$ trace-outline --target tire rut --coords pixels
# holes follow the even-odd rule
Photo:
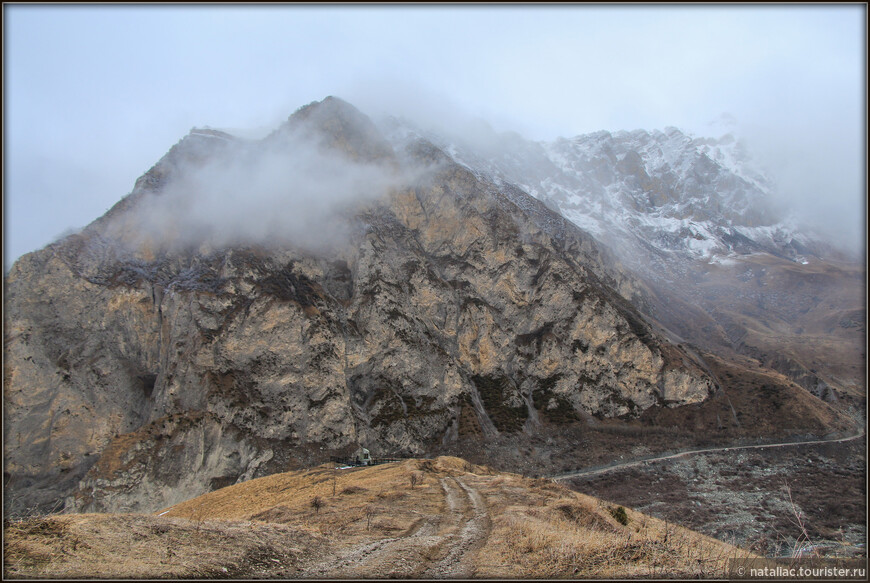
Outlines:
[[[448,578],[462,578],[471,577],[474,571],[473,556],[474,552],[482,546],[490,529],[490,522],[485,503],[477,490],[470,487],[462,479],[450,478],[465,492],[465,511],[461,517],[462,526],[448,536],[446,542],[447,554],[425,571],[425,577],[437,579]],[[446,481],[442,478],[442,486],[447,490]]]
[[[466,577],[471,576],[474,569],[471,556],[483,543],[490,527],[490,523],[485,504],[480,494],[459,478],[441,478],[440,483],[445,495],[445,511],[442,516],[425,519],[406,536],[387,538],[362,544],[333,553],[309,566],[296,575],[302,578],[432,578],[436,579]]]

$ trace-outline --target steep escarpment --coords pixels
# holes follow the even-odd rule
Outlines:
[[[262,144],[236,144],[231,137],[194,131],[138,182],[135,191],[87,230],[20,259],[8,276],[5,403],[6,481],[18,505],[51,504],[65,496],[68,509],[147,510],[252,475],[304,463],[330,452],[344,453],[362,443],[386,453],[416,453],[459,440],[533,431],[540,422],[574,423],[584,415],[633,417],[653,406],[671,407],[705,400],[714,384],[693,359],[657,335],[616,289],[630,295],[632,282],[603,265],[595,242],[525,193],[483,181],[422,140],[397,153],[381,139],[366,118],[339,100],[331,99],[304,109]],[[313,249],[268,241],[244,241],[228,246],[208,232],[200,241],[187,237],[183,215],[165,231],[143,237],[143,211],[183,195],[195,203],[190,176],[213,162],[272,152],[269,144],[285,139],[402,176],[379,195],[334,215],[335,238]]]
[[[746,143],[729,133],[716,138],[693,137],[671,126],[663,131],[599,132],[548,142],[529,142],[516,135],[481,131],[474,141],[462,136],[431,136],[453,159],[483,177],[519,187],[557,210],[615,252],[624,265],[647,284],[642,310],[684,340],[713,352],[745,356],[780,372],[810,392],[857,414],[864,409],[865,375],[865,298],[863,261],[844,252],[800,225],[785,207],[773,202],[789,193],[779,191],[775,181],[752,157]],[[393,121],[393,133],[414,132]]]
[[[667,340],[669,333],[643,315],[662,303],[652,288],[630,275],[593,238],[520,188],[463,167],[429,140],[411,136],[388,142],[365,116],[341,100],[332,98],[304,107],[266,139],[251,143],[214,130],[193,130],[137,182],[133,192],[85,230],[18,260],[7,277],[4,390],[5,472],[8,510],[62,506],[68,510],[151,511],[238,481],[321,462],[330,455],[347,455],[362,444],[381,456],[429,454],[471,446],[484,458],[547,434],[574,436],[595,423],[657,417],[650,412],[691,410],[700,422],[722,426],[718,410],[728,399],[697,352]],[[799,416],[810,410],[812,432],[825,431],[833,414],[802,403]]]

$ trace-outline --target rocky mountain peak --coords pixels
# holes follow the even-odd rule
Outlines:
[[[370,119],[352,105],[341,99],[330,96],[321,101],[316,101],[304,106],[292,114],[286,123],[267,139],[267,141],[286,139],[288,134],[317,140],[322,147],[334,149],[340,151],[354,160],[362,162],[384,162],[395,157],[390,144],[383,138]]]
[[[531,444],[542,432],[562,443],[600,424],[704,405],[722,393],[706,362],[645,313],[669,303],[588,233],[566,219],[575,206],[634,233],[656,186],[664,197],[654,208],[684,204],[688,178],[671,178],[650,152],[671,152],[649,133],[615,134],[545,145],[510,139],[510,149],[479,155],[414,131],[381,132],[366,116],[340,99],[328,98],[302,108],[263,141],[247,142],[207,128],[192,130],[138,182],[135,191],[82,233],[24,257],[8,278],[5,414],[7,484],[19,504],[44,505],[63,498],[69,510],[151,511],[223,485],[349,453],[362,444],[382,454],[417,455],[464,448],[489,455],[516,444]],[[715,183],[715,156],[686,156],[698,182]],[[692,245],[682,232],[664,246]],[[686,222],[702,240],[707,230]]]
[[[712,261],[752,252],[767,252],[801,262],[805,253],[821,253],[825,246],[796,230],[772,203],[773,181],[754,165],[742,141],[727,132],[718,138],[694,137],[672,126],[663,130],[603,131],[547,142],[531,142],[513,135],[510,139],[488,139],[482,147],[459,136],[426,136],[456,161],[478,175],[504,183],[510,183],[559,210],[569,220],[592,234],[637,268],[646,268],[649,275],[672,273],[695,261]]]

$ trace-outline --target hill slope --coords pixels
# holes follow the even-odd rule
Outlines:
[[[636,416],[650,407],[672,407],[706,400],[714,383],[696,360],[653,330],[630,302],[636,283],[619,272],[594,240],[527,194],[479,179],[427,142],[417,141],[396,153],[363,115],[341,100],[328,99],[301,109],[271,136],[253,144],[194,130],[138,181],[136,190],[83,232],[18,260],[7,279],[5,422],[8,486],[28,504],[47,503],[74,493],[67,505],[80,511],[152,509],[239,480],[292,465],[305,465],[314,451],[345,452],[363,443],[382,453],[418,453],[438,444],[535,431],[543,422],[574,423],[584,415]],[[306,222],[318,225],[324,239],[302,239],[285,222],[330,195],[333,188],[345,196],[326,215],[306,214]],[[235,215],[251,210],[257,220],[235,222]],[[279,217],[272,225],[259,204]]]
[[[734,547],[633,511],[619,509],[600,500],[571,491],[548,480],[534,480],[473,465],[456,458],[443,457],[339,471],[330,466],[273,475],[224,488],[151,515],[88,515],[55,516],[14,523],[6,529],[5,575],[31,577],[237,577],[272,578],[363,577],[367,578],[520,577],[526,578],[651,576],[720,577],[727,574],[726,560],[751,556]],[[322,501],[318,509],[311,504],[314,499]]]

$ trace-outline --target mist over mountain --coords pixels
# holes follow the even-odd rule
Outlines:
[[[668,230],[695,249],[695,255],[728,255],[728,245],[706,231],[697,243],[685,237],[691,223],[703,229],[736,229],[735,233],[777,245],[790,238],[813,244],[817,253],[845,255],[859,262],[864,253],[863,214],[845,211],[852,193],[860,193],[865,186],[843,167],[851,163],[841,147],[813,153],[827,161],[825,170],[801,161],[816,159],[795,149],[803,147],[803,140],[780,148],[774,136],[760,136],[725,113],[709,125],[710,134],[698,136],[674,127],[596,132],[548,141],[531,141],[513,131],[499,132],[480,119],[460,118],[441,125],[432,114],[406,118],[384,118],[381,123],[385,130],[421,134],[447,148],[459,162],[498,179],[513,182],[537,198],[550,203],[571,220],[618,249],[630,230]],[[840,179],[831,181],[833,167],[843,169]],[[819,188],[822,180],[829,181],[825,188]],[[626,257],[637,251],[629,247]],[[665,244],[662,249],[676,250]]]
[[[341,217],[413,179],[411,172],[420,172],[407,165],[400,169],[388,144],[378,144],[373,159],[356,160],[346,149],[332,147],[298,125],[288,123],[261,140],[245,140],[218,130],[194,129],[137,183],[137,191],[125,204],[128,212],[112,222],[107,234],[114,239],[124,240],[133,250],[145,246],[155,251],[208,245],[215,248],[254,244],[269,247],[292,245],[314,248],[326,248],[348,236],[346,223]],[[359,132],[376,132],[367,120],[361,120]]]
[[[648,298],[644,311],[677,335],[715,352],[732,351],[751,354],[820,395],[843,382],[834,380],[844,368],[843,354],[852,354],[846,360],[857,362],[862,358],[855,342],[863,337],[863,325],[857,325],[858,335],[850,341],[812,348],[812,334],[832,335],[832,319],[847,327],[863,319],[862,254],[818,227],[810,228],[793,205],[784,205],[782,189],[744,140],[732,134],[737,122],[726,117],[714,129],[719,138],[695,137],[670,126],[664,130],[602,131],[549,142],[531,142],[512,132],[498,133],[485,124],[469,124],[466,129],[439,134],[406,121],[387,119],[382,124],[395,140],[421,135],[438,144],[452,159],[481,177],[524,190],[595,237],[622,265],[661,292],[658,300]],[[847,384],[857,388],[863,384],[861,368],[849,365],[854,377]],[[796,323],[817,312],[817,321],[811,329]],[[793,278],[803,265],[812,286]],[[785,339],[786,330],[797,331],[798,338]],[[825,297],[838,297],[834,304],[825,304]],[[783,343],[791,344],[784,356]],[[677,309],[676,298],[685,302]],[[826,311],[835,306],[843,311]]]
[[[444,94],[434,98],[430,93],[396,79],[393,84],[400,87],[387,94],[371,89],[357,88],[359,104],[383,121],[393,116],[420,132],[485,158],[502,157],[519,140],[544,145],[573,140],[605,131],[610,134],[665,133],[675,129],[688,140],[707,141],[734,140],[728,150],[740,150],[739,165],[744,171],[763,176],[767,186],[762,202],[774,211],[776,220],[790,226],[792,230],[824,243],[860,262],[866,249],[865,201],[866,183],[863,160],[866,156],[862,123],[843,120],[836,111],[807,111],[804,116],[792,116],[784,110],[765,116],[752,106],[738,110],[736,115],[724,112],[708,122],[673,128],[673,120],[665,118],[662,125],[628,126],[590,121],[595,111],[578,114],[587,130],[580,133],[567,133],[566,126],[555,124],[545,133],[540,127],[524,124],[522,118],[503,118],[493,114],[470,114]],[[858,96],[842,96],[843,101],[852,104]]]
[[[865,407],[863,269],[790,224],[767,202],[773,187],[735,137],[695,138],[675,129],[591,134],[538,143],[480,126],[451,138],[394,118],[375,123],[350,104],[331,96],[301,108],[266,138],[250,141],[216,129],[194,129],[139,179],[132,192],[89,226],[15,262],[6,278],[7,306],[4,437],[9,508],[49,507],[61,499],[66,510],[150,511],[228,484],[350,453],[362,444],[379,454],[414,455],[449,453],[540,473],[614,458],[626,444],[664,449],[679,445],[845,432]]]

